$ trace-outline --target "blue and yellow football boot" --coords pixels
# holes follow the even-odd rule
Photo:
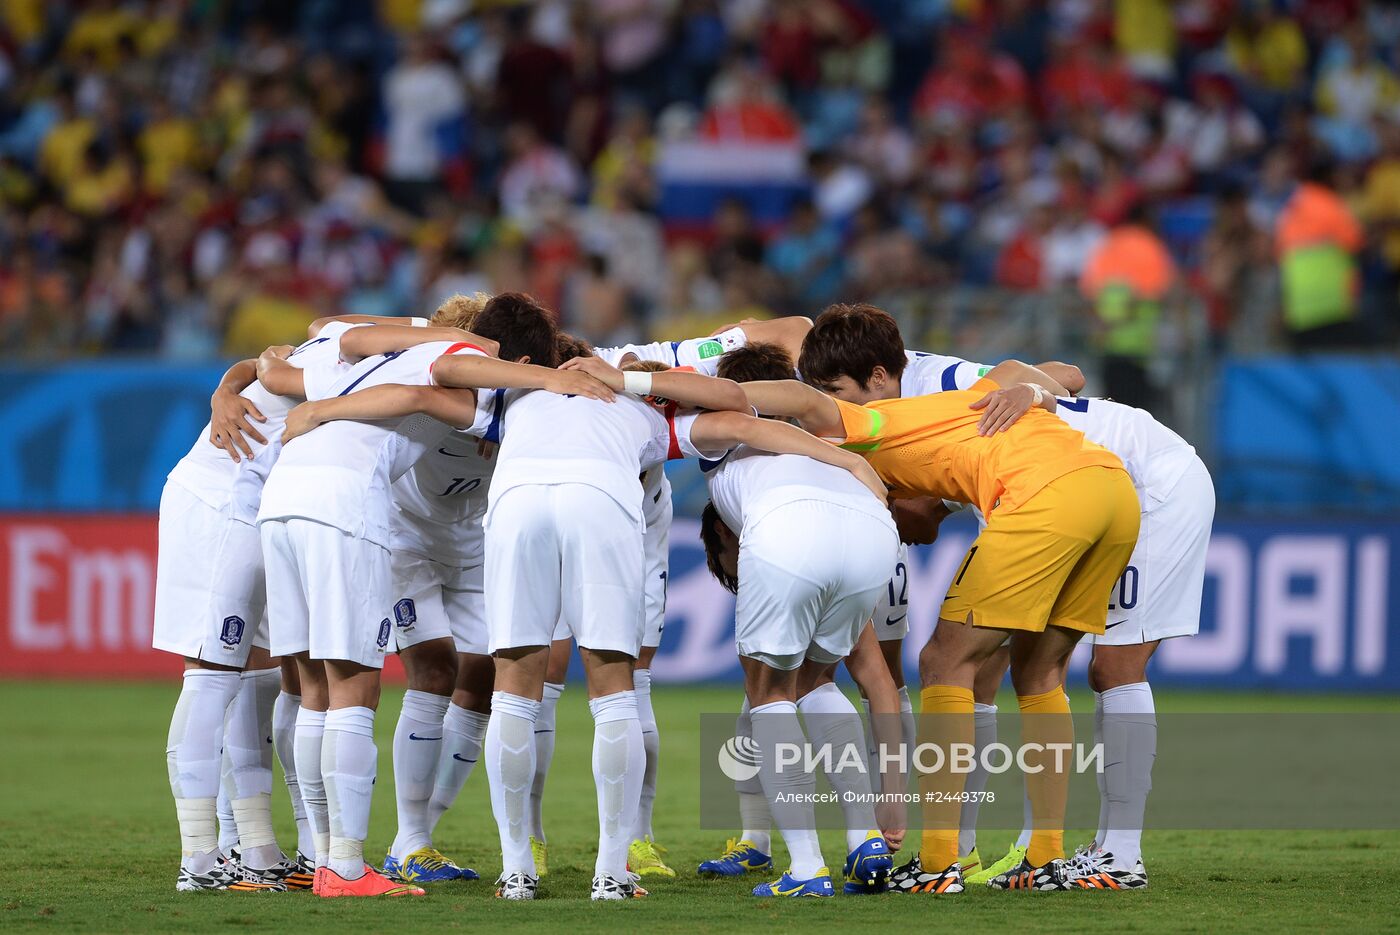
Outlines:
[[[845,863],[843,892],[850,895],[860,895],[882,893],[888,888],[890,875],[893,869],[893,856],[879,831],[871,831],[864,842],[849,854]]]
[[[753,895],[759,897],[834,897],[835,892],[828,868],[822,867],[813,878],[805,880],[794,879],[789,872],[785,872],[779,880],[754,887]]]
[[[433,847],[425,847],[412,852],[401,862],[388,853],[383,864],[383,873],[395,881],[406,883],[432,883],[456,880],[475,880],[480,877],[474,870],[460,867]]]
[[[772,861],[770,856],[758,850],[750,840],[727,839],[725,851],[719,858],[701,863],[696,871],[702,876],[725,877],[741,876],[746,873],[772,870]]]

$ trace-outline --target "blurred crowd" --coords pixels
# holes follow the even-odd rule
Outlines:
[[[131,351],[194,359],[245,353],[298,334],[310,318],[331,313],[423,314],[453,292],[527,290],[558,310],[562,324],[599,342],[689,336],[738,318],[815,312],[830,301],[859,298],[882,303],[926,335],[941,302],[972,293],[971,317],[997,316],[1007,297],[1061,294],[1053,314],[1082,316],[1122,388],[1142,379],[1169,310],[1187,309],[1201,343],[1346,348],[1394,338],[1400,268],[1400,3],[1318,0],[542,0],[528,4],[477,0],[0,0],[0,348],[9,356]],[[738,173],[699,219],[682,215],[661,165],[668,147],[693,141],[795,153],[799,173],[777,207]]]

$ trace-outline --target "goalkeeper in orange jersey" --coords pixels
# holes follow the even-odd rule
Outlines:
[[[969,550],[946,595],[934,633],[919,655],[923,720],[920,743],[973,745],[973,682],[980,665],[1010,637],[1012,680],[1025,721],[1024,744],[1070,742],[1073,728],[1060,676],[1071,652],[1084,633],[1103,634],[1110,592],[1127,564],[1138,536],[1140,506],[1131,480],[1118,456],[1091,442],[1048,411],[1054,399],[1040,384],[1043,374],[1011,360],[995,367],[968,390],[858,404],[841,401],[794,380],[744,384],[750,402],[760,413],[791,418],[813,433],[865,456],[897,498],[926,496],[975,504],[988,523]],[[956,893],[964,891],[958,856],[959,799],[966,777],[941,758],[941,766],[923,777],[926,802],[920,854],[895,872],[891,883],[903,892]],[[1075,889],[1064,859],[1062,829],[1068,778],[1042,745],[1043,759],[1027,755],[1027,786],[1034,817],[1034,832],[1023,864],[989,882],[994,889]]]

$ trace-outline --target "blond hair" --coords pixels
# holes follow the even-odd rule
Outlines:
[[[469,331],[477,315],[491,298],[489,294],[478,292],[471,295],[455,294],[449,297],[439,305],[430,320],[430,325],[438,327],[453,327]]]
[[[669,370],[671,367],[663,362],[654,360],[642,360],[638,359],[629,362],[620,368],[622,371],[641,372],[650,372],[655,373]]]

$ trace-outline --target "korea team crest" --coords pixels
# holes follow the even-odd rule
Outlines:
[[[233,650],[240,644],[245,630],[245,622],[240,616],[232,615],[225,618],[222,623],[220,635],[220,640],[225,646],[227,650]]]
[[[378,648],[382,651],[386,649],[388,643],[391,630],[391,623],[390,619],[386,617],[381,620],[376,641]]]
[[[403,598],[396,602],[393,609],[394,617],[397,627],[402,630],[410,630],[416,622],[416,605],[412,598]]]

